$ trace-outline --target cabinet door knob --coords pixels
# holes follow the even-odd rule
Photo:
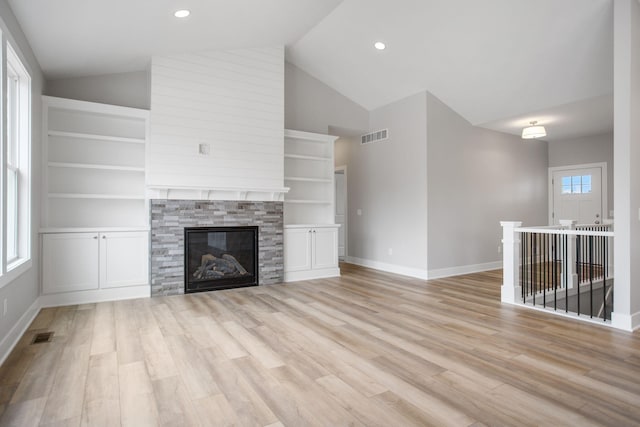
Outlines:
[[[102,239],[106,239],[106,235],[102,235]]]
[[[98,239],[98,236],[93,236],[93,239]]]

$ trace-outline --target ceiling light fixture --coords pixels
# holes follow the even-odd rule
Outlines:
[[[531,126],[525,127],[522,131],[522,139],[534,139],[544,137],[547,135],[544,126],[537,125],[538,121],[530,121]]]
[[[174,16],[178,18],[185,18],[189,16],[190,15],[190,11],[186,9],[182,9],[180,10],[176,10],[178,11],[174,12]]]
[[[378,41],[379,42],[375,42],[374,47],[379,50],[384,50],[386,47],[385,43]]]

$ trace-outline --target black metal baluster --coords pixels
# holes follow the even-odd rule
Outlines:
[[[577,235],[576,238],[577,239],[576,246],[576,260],[577,282],[576,286],[577,296],[577,315],[580,316],[580,294],[581,272],[581,267],[580,263],[581,257],[580,258],[581,246],[582,244],[580,235]]]
[[[553,238],[553,277],[554,299],[554,311],[557,310],[557,257],[558,235],[554,233]]]
[[[537,233],[532,233],[532,275],[533,297],[533,304],[535,307],[536,301],[537,285],[536,281],[537,277],[535,267],[536,269],[535,263],[536,251],[536,247]]]
[[[590,290],[590,318],[593,318],[593,277],[594,273],[593,250],[593,236],[588,236],[589,256],[589,268]]]
[[[565,282],[564,280],[565,290],[565,312],[568,312],[568,305],[569,301],[568,288],[569,288],[568,283],[569,278],[568,273],[568,234],[563,235],[564,249],[564,254],[563,267]]]
[[[607,237],[603,235],[602,246],[602,257],[603,261],[602,264],[603,286],[603,320],[605,321],[607,320],[606,311],[606,295],[607,287],[606,289],[607,269],[607,260],[608,262],[607,253]]]

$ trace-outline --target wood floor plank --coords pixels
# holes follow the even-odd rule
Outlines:
[[[501,274],[499,270],[429,281],[343,264],[341,277],[204,293],[42,309],[0,369],[0,426],[156,426],[160,425],[315,426],[336,425],[399,426],[499,426],[503,425],[640,426],[640,334],[622,332],[500,303]],[[52,342],[31,345],[35,333],[54,331]]]

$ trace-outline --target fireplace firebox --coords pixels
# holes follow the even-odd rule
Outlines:
[[[185,253],[184,267],[185,275],[185,293],[190,293],[253,286],[258,286],[258,226],[239,226],[237,227],[186,227],[184,231]]]

